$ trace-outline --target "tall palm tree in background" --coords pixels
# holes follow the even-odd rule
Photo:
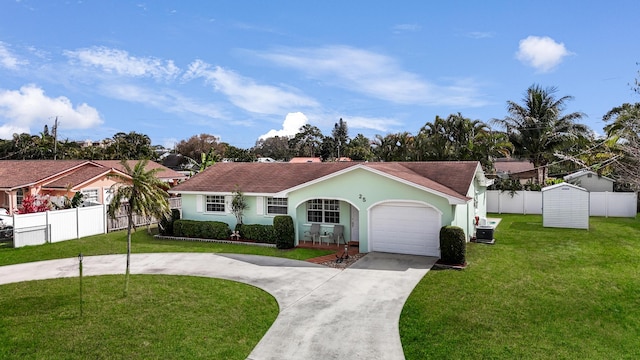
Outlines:
[[[131,240],[131,232],[135,227],[132,215],[137,214],[146,218],[155,217],[159,219],[163,217],[168,217],[170,213],[170,207],[167,199],[166,184],[156,177],[156,173],[162,169],[158,168],[146,170],[148,160],[143,160],[136,163],[132,169],[130,163],[125,160],[120,161],[125,170],[122,174],[116,174],[111,176],[118,182],[112,187],[113,196],[109,205],[108,213],[111,218],[115,218],[123,204],[125,207],[127,218],[127,248],[125,281],[124,296],[127,296],[130,270]]]
[[[547,166],[555,158],[554,153],[565,148],[579,137],[588,136],[589,130],[585,125],[576,123],[585,115],[579,112],[563,114],[567,101],[573,99],[570,95],[557,98],[553,94],[558,90],[554,87],[543,88],[535,84],[528,88],[521,104],[511,101],[507,102],[508,116],[502,119],[494,119],[493,121],[504,128],[515,150],[514,155],[529,160],[538,171],[538,182],[543,183],[547,176]]]

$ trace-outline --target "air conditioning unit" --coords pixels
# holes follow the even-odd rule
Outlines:
[[[494,238],[494,227],[486,225],[481,225],[476,227],[476,241],[479,242],[493,242]]]

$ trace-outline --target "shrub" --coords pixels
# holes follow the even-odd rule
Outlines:
[[[272,225],[249,224],[242,224],[240,227],[240,234],[241,238],[258,242],[274,244],[277,238],[276,233]]]
[[[231,233],[229,226],[227,223],[216,221],[206,221],[184,220],[176,220],[173,224],[173,230],[174,236],[197,238],[214,239],[228,239]]]
[[[464,232],[462,228],[455,226],[445,226],[441,228],[439,236],[441,255],[441,261],[447,264],[457,265],[466,263],[466,240]]]
[[[171,216],[167,218],[164,218],[160,220],[159,225],[160,234],[170,236],[174,235],[174,231],[173,228],[174,222],[180,219],[180,211],[177,209],[172,209],[171,212]]]
[[[289,249],[295,247],[295,232],[294,227],[293,220],[291,216],[285,215],[281,215],[274,217],[273,224],[275,230],[276,236],[276,247],[279,249]]]

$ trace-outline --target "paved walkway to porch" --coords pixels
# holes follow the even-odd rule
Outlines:
[[[326,250],[335,251],[335,253],[319,257],[308,259],[306,261],[316,264],[322,264],[330,261],[334,261],[338,258],[344,255],[344,245],[328,244],[321,244],[323,245],[316,244],[304,243],[300,243],[297,247],[301,248],[318,249]],[[350,242],[348,249],[348,256],[353,257],[359,254],[359,244],[356,242]]]

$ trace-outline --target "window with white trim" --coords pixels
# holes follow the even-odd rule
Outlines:
[[[206,212],[225,212],[225,197],[220,195],[207,195],[206,198]]]
[[[272,215],[286,215],[288,207],[288,198],[276,198],[268,197],[267,200],[267,214]]]
[[[98,193],[98,189],[83,189],[85,190],[81,190],[81,192],[83,196],[83,202],[99,203]]]
[[[340,222],[340,207],[339,200],[319,199],[315,199],[307,201],[307,221],[311,223],[327,223],[336,224]]]
[[[22,204],[24,196],[24,192],[22,188],[18,188],[16,192],[16,200],[17,206],[20,206]]]

